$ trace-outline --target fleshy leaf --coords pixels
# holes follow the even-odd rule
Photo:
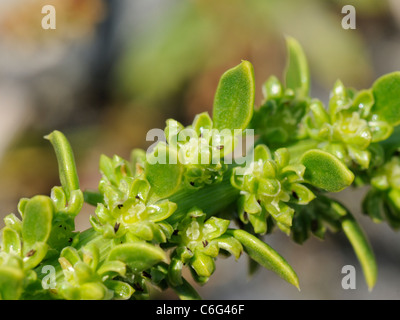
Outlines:
[[[9,227],[5,227],[2,231],[2,250],[3,250],[8,253],[12,253],[17,255],[20,256],[21,252],[21,241],[19,236],[17,232],[11,228]]]
[[[251,120],[253,113],[255,94],[254,72],[253,67],[249,61],[242,61],[242,63],[235,67],[225,72],[220,79],[214,99],[213,116],[214,128],[219,130],[228,129],[245,129]]]
[[[299,289],[299,281],[297,275],[290,265],[286,261],[283,257],[278,254],[275,250],[265,243],[256,237],[243,230],[237,229],[228,229],[227,234],[231,235],[239,241],[243,246],[246,253],[254,260],[266,268],[273,271],[285,280]]]
[[[352,216],[349,215],[342,219],[342,227],[354,250],[362,267],[367,284],[370,291],[374,287],[377,279],[377,267],[373,251],[369,242],[360,226]]]
[[[106,280],[105,283],[106,287],[114,292],[114,296],[113,298],[117,300],[126,300],[130,298],[135,291],[130,285],[124,282],[115,280]]]
[[[70,195],[71,191],[79,189],[79,181],[78,177],[73,153],[70,145],[64,134],[57,130],[44,137],[51,142],[55,151],[58,163],[59,171],[59,175],[61,183],[68,200],[70,199]]]
[[[305,181],[319,188],[321,188],[330,192],[338,192],[351,185],[354,179],[354,174],[337,158],[329,153],[319,150],[309,150],[301,157],[300,161],[306,168],[304,175]]]
[[[285,79],[286,87],[291,89],[295,92],[297,92],[300,96],[304,97],[308,96],[310,88],[310,78],[307,60],[303,50],[300,45],[295,39],[291,37],[287,37],[286,41],[288,53],[288,59],[285,74]]]
[[[140,272],[149,268],[158,262],[165,260],[166,258],[165,252],[160,248],[145,242],[135,242],[133,243],[127,243],[119,245],[113,248],[110,253],[108,259],[111,260],[118,260],[123,262],[131,268],[135,272]]]
[[[153,153],[147,155],[147,161],[145,167],[145,171],[146,177],[152,188],[152,190],[158,197],[163,198],[167,197],[174,193],[179,187],[181,185],[183,169],[182,165],[177,160],[178,156],[174,150],[160,143],[155,149]]]
[[[25,245],[29,246],[34,244],[37,242],[46,242],[50,234],[51,230],[54,206],[50,198],[45,196],[35,196],[26,204],[24,212],[24,217],[22,225],[22,237]]]
[[[372,87],[375,102],[371,109],[371,113],[374,117],[376,115],[378,119],[372,119],[375,120],[380,120],[385,121],[391,125],[396,126],[400,124],[400,102],[399,98],[400,84],[400,72],[394,72],[385,75],[381,77],[375,81]]]

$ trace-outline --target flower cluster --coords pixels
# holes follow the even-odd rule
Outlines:
[[[214,217],[206,218],[206,214],[197,208],[193,208],[182,221],[179,225],[171,239],[171,243],[177,245],[171,256],[171,263],[169,269],[169,278],[172,284],[178,285],[182,283],[182,271],[183,265],[189,264],[190,267],[196,281],[200,283],[206,283],[215,269],[214,259],[219,255],[221,249],[233,255],[238,259],[242,251],[242,246],[238,240],[231,236],[225,234],[231,221]]]
[[[387,139],[391,134],[393,130],[393,126],[384,120],[380,120],[371,110],[374,104],[374,97],[371,90],[363,90],[358,92],[352,89],[348,89],[339,81],[337,81],[332,91],[329,103],[329,110],[326,110],[321,102],[317,100],[313,100],[310,104],[310,113],[304,119],[304,125],[309,136],[319,142],[318,147],[331,153],[351,167],[355,163],[362,169],[366,169],[370,166],[371,154],[370,148],[371,144]]]
[[[176,209],[176,204],[167,200],[161,200],[151,204],[149,201],[151,194],[151,187],[148,181],[139,173],[135,178],[131,164],[128,161],[116,156],[111,159],[103,155],[100,162],[100,169],[102,173],[102,178],[99,185],[99,190],[102,194],[104,199],[103,203],[98,204],[96,210],[96,216],[92,216],[90,220],[94,229],[108,238],[117,238],[121,241],[126,241],[129,239],[136,239],[160,243],[164,242],[169,238],[173,231],[172,227],[164,220],[170,216]]]
[[[234,148],[236,139],[233,135],[231,130],[224,130],[220,131],[214,128],[212,120],[206,111],[195,117],[192,125],[185,127],[177,121],[171,119],[167,120],[167,125],[164,131],[169,146],[177,150],[177,161],[184,165],[185,171],[183,176],[187,187],[197,189],[213,183],[220,182],[227,168],[222,158],[231,152]]]
[[[289,88],[285,88],[275,76],[271,76],[266,82],[263,87],[264,101],[260,108],[256,110],[251,125],[261,137],[262,141],[270,147],[285,146],[304,137],[305,133],[301,122],[308,109],[308,97],[299,96],[295,91]]]
[[[376,222],[380,222],[387,220],[392,227],[396,229],[400,228],[400,157],[394,156],[387,162],[373,173],[371,180],[371,189],[367,194],[363,202],[363,211],[371,217]]]
[[[232,174],[231,181],[232,185],[241,191],[241,195],[239,199],[239,215],[242,222],[246,223],[250,222],[256,233],[263,234],[267,232],[267,217],[271,215],[281,230],[289,234],[292,222],[294,211],[288,204],[290,202],[302,205],[307,204],[314,199],[314,195],[307,187],[302,184],[304,181],[303,177],[306,167],[301,164],[290,164],[290,155],[287,149],[283,148],[276,150],[273,158],[269,149],[264,145],[258,145],[254,151],[254,161],[244,168],[235,168]]]

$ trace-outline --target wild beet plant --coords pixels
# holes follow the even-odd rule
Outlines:
[[[264,235],[278,229],[301,245],[311,234],[323,240],[326,230],[334,232],[343,231],[351,243],[362,267],[368,287],[373,289],[377,278],[377,268],[373,252],[365,234],[351,213],[343,204],[329,197],[329,193],[341,191],[349,187],[371,186],[363,202],[363,211],[376,222],[386,221],[395,229],[400,228],[400,130],[400,72],[389,73],[376,80],[370,89],[360,90],[345,87],[339,80],[335,83],[327,106],[310,96],[310,79],[306,58],[299,44],[292,38],[287,38],[288,60],[283,83],[272,75],[263,86],[264,101],[255,109],[255,88],[253,66],[246,60],[222,75],[215,95],[212,118],[207,112],[197,115],[192,124],[186,127],[172,119],[166,120],[165,141],[159,141],[150,153],[139,149],[132,150],[130,159],[102,155],[100,159],[101,178],[97,191],[81,190],[71,147],[65,136],[57,130],[46,136],[53,146],[57,157],[61,185],[53,188],[49,196],[39,195],[29,199],[22,198],[18,205],[19,216],[11,214],[4,218],[5,225],[1,232],[0,271],[0,299],[149,299],[149,287],[172,288],[180,299],[200,299],[199,295],[182,274],[184,267],[189,269],[195,282],[203,285],[211,279],[216,267],[215,260],[222,254],[238,259],[246,255],[251,261],[251,273],[257,264],[271,270],[299,289],[299,280],[294,270],[284,258],[266,243]],[[94,206],[90,220],[91,228],[82,232],[75,231],[74,219],[80,212],[84,201]],[[255,138],[254,146],[247,153],[233,159],[228,157],[241,142],[246,132],[252,132]],[[45,269],[54,271],[51,285],[44,286]]]

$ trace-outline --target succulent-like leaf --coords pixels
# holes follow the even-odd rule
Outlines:
[[[400,125],[400,102],[399,98],[400,84],[400,72],[394,72],[385,75],[376,80],[372,86],[373,94],[375,102],[371,109],[371,114],[376,115],[378,119],[376,120],[382,120],[394,126]]]
[[[363,231],[359,225],[354,218],[349,215],[342,219],[342,227],[354,250],[362,267],[367,284],[370,291],[374,287],[377,279],[377,267],[375,257],[372,248]]]
[[[28,247],[38,242],[46,242],[50,234],[52,225],[53,213],[54,207],[52,202],[50,198],[45,196],[35,196],[26,204],[24,212],[24,218],[22,224],[22,237],[24,242],[24,246]]]
[[[20,256],[21,252],[21,240],[18,233],[16,231],[9,227],[5,227],[2,231],[2,250],[3,250],[8,253],[12,253],[17,255]]]
[[[165,145],[159,144],[155,149],[153,153],[147,155],[147,161],[145,167],[145,175],[151,186],[154,193],[161,198],[165,198],[176,192],[179,187],[180,187],[182,179],[183,169],[182,165],[177,160],[177,155],[175,150]]]
[[[302,48],[299,43],[295,39],[291,37],[287,37],[286,41],[288,53],[288,59],[285,74],[285,79],[286,87],[291,89],[298,94],[303,97],[307,97],[309,93],[310,87],[310,78],[307,60]]]
[[[300,161],[306,168],[304,175],[305,181],[319,188],[332,192],[338,192],[351,185],[354,179],[354,174],[338,159],[330,153],[314,149],[316,150],[310,150],[303,154]]]
[[[70,199],[70,195],[71,191],[79,189],[79,182],[73,153],[70,145],[64,134],[57,130],[44,137],[51,142],[55,151],[58,163],[59,171],[59,175],[61,183],[68,200]]]
[[[297,275],[293,269],[286,261],[282,256],[278,254],[275,250],[265,243],[256,237],[247,232],[243,230],[237,229],[229,229],[226,233],[237,239],[243,246],[246,253],[254,260],[266,268],[273,271],[285,280],[299,289],[299,281]]]
[[[214,99],[213,116],[214,128],[219,130],[228,129],[245,129],[251,120],[253,113],[255,94],[254,72],[253,67],[249,61],[242,61],[242,63],[235,67],[225,72],[220,79]]]
[[[145,242],[135,242],[133,243],[129,243],[121,244],[115,247],[111,250],[109,255],[108,260],[118,260],[123,262],[131,268],[135,272],[140,272],[145,270],[151,267],[155,264],[166,259],[165,252],[160,248]]]

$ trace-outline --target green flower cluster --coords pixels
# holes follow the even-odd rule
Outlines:
[[[204,285],[215,270],[215,259],[219,254],[221,249],[228,253],[232,254],[237,259],[239,258],[243,249],[241,243],[233,237],[225,234],[231,221],[215,217],[211,217],[206,220],[206,214],[197,208],[193,208],[181,222],[171,238],[170,242],[176,245],[176,247],[171,255],[171,262],[168,273],[170,281],[173,285],[178,285],[182,284],[182,269],[184,265],[188,264],[196,281]]]
[[[96,216],[91,216],[90,221],[94,229],[108,238],[115,238],[123,242],[136,239],[158,243],[163,243],[170,237],[173,231],[173,227],[165,221],[177,208],[176,204],[167,200],[162,200],[150,203],[151,187],[149,183],[145,178],[143,172],[139,170],[134,173],[131,163],[115,155],[112,159],[102,155],[100,162],[100,170],[102,174],[102,178],[99,184],[99,190],[103,197],[103,203],[98,203],[96,210]]]
[[[374,171],[370,182],[372,187],[370,191],[367,194],[363,202],[363,211],[371,217],[376,222],[380,222],[387,220],[392,227],[396,229],[400,228],[400,157],[394,156],[381,167]]]
[[[254,150],[254,161],[244,168],[235,168],[232,174],[231,181],[232,185],[241,191],[241,195],[239,199],[239,216],[242,222],[246,223],[250,222],[256,233],[263,234],[267,232],[267,219],[270,214],[280,229],[289,235],[293,217],[294,210],[288,203],[304,205],[313,200],[315,196],[312,191],[302,184],[305,181],[303,177],[306,167],[300,163],[294,164],[290,164],[290,155],[287,149],[283,148],[276,150],[273,158],[269,149],[264,145],[258,145]]]
[[[18,205],[18,210],[22,220],[12,213],[4,218],[5,226],[2,230],[0,260],[0,299],[17,299],[23,297],[27,298],[31,295],[34,296],[36,292],[43,292],[40,279],[41,269],[46,262],[58,256],[63,248],[73,244],[77,240],[73,218],[79,213],[83,204],[83,196],[80,190],[71,191],[68,207],[66,203],[66,195],[61,187],[53,187],[51,197],[39,195],[29,199],[25,198],[21,199]]]
[[[231,130],[225,130],[219,131],[213,127],[213,122],[207,112],[196,115],[192,125],[185,127],[175,120],[171,119],[167,120],[167,125],[164,131],[169,147],[174,148],[177,152],[177,161],[183,165],[185,169],[183,174],[186,187],[198,189],[207,185],[219,182],[222,180],[224,172],[228,169],[222,158],[234,150],[235,140]]]
[[[256,110],[250,126],[255,129],[256,134],[259,134],[263,142],[267,145],[272,148],[285,146],[297,141],[305,136],[304,128],[301,124],[302,119],[306,115],[308,108],[309,98],[298,94],[291,88],[285,88],[276,76],[271,76],[266,82],[263,87],[264,101],[258,110]]]
[[[352,167],[355,163],[362,169],[367,169],[371,161],[371,152],[370,148],[371,144],[387,139],[393,131],[393,126],[385,120],[381,120],[372,110],[375,102],[372,90],[367,90],[357,91],[353,89],[345,88],[341,81],[337,81],[332,91],[328,110],[326,110],[321,102],[317,100],[312,100],[309,107],[310,112],[304,119],[303,123],[309,136],[319,142],[318,147],[333,154],[347,165]]]
[[[79,251],[72,247],[65,247],[58,260],[62,268],[65,279],[58,288],[58,292],[64,299],[73,300],[93,300],[116,299],[126,299],[131,297],[135,290],[126,282],[112,279],[119,276],[123,278],[126,274],[126,265],[122,262],[117,260],[100,263],[100,253],[98,248],[95,244],[91,244],[84,247]]]

